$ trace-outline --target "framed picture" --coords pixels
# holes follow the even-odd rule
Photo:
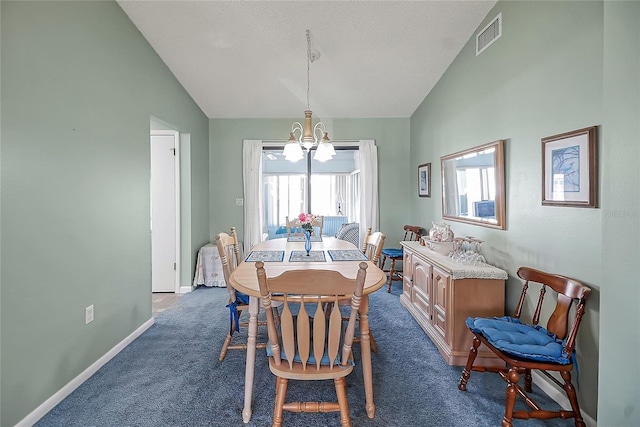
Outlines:
[[[431,176],[430,178],[431,163],[427,163],[418,166],[418,193],[419,197],[431,197]]]
[[[597,208],[597,179],[598,175],[597,166],[597,126],[590,127],[548,137],[542,139],[542,205],[584,207]]]

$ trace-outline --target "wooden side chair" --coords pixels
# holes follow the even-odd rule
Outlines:
[[[366,232],[361,251],[370,261],[377,265],[381,255],[384,246],[384,242],[386,238],[385,234],[380,232],[376,232],[372,233],[371,227],[368,227]]]
[[[294,236],[301,236],[303,235],[303,231],[300,222],[297,217],[290,220],[288,216],[286,216],[285,219],[285,224],[287,237]]]
[[[505,404],[505,413],[502,423],[502,427],[512,427],[512,418],[529,419],[574,418],[575,426],[584,427],[575,390],[571,380],[571,372],[576,365],[575,350],[577,333],[585,310],[585,303],[591,290],[579,281],[559,275],[551,274],[522,266],[517,273],[524,283],[520,299],[513,317],[491,318],[468,318],[466,322],[474,336],[467,363],[460,378],[458,388],[466,392],[471,371],[490,372],[498,372],[507,385]],[[531,373],[534,369],[540,371],[565,391],[571,406],[571,410],[544,411],[528,394],[532,391],[532,380]],[[506,363],[506,367],[473,366],[481,343]],[[541,285],[537,302],[532,301],[526,302],[527,291],[531,281]],[[530,324],[521,320],[524,306],[535,308]],[[514,410],[516,395],[522,397],[531,410]],[[546,327],[540,326],[542,313],[550,313],[546,320]],[[563,383],[549,373],[554,371],[560,374]],[[520,375],[524,375],[524,388],[518,384]],[[547,293],[552,294],[545,299]]]
[[[229,349],[236,350],[247,350],[247,343],[237,344],[231,344],[234,332],[239,332],[241,326],[245,327],[249,324],[246,322],[240,323],[239,319],[243,311],[248,311],[249,307],[249,296],[234,289],[230,282],[230,276],[237,266],[242,260],[235,227],[232,227],[229,234],[222,232],[216,235],[216,244],[220,257],[223,269],[224,278],[229,295],[228,303],[229,313],[229,328],[228,333],[224,341],[219,357],[219,361],[223,361]],[[258,343],[257,348],[266,348],[266,343]],[[262,322],[263,325],[267,323]]]
[[[368,226],[364,239],[361,251],[369,260],[375,264],[379,261],[381,252],[383,249],[386,236],[384,233],[378,232],[371,233],[372,228]],[[373,332],[370,327],[369,335],[370,333],[370,344],[372,352],[377,353],[378,350],[376,341]],[[354,338],[355,343],[360,341],[359,337]],[[359,315],[358,320],[359,322]]]
[[[285,217],[286,225],[287,237],[294,236],[303,236],[304,234],[301,224],[298,218],[294,218],[290,220],[288,216]],[[314,218],[312,222],[313,229],[312,236],[319,235],[317,236],[322,236],[323,226],[323,216],[319,216]]]
[[[312,235],[315,235],[316,229],[318,230],[318,236],[322,236],[323,229],[324,217],[323,216],[319,216],[315,218],[314,218],[312,222],[313,229]]]
[[[387,292],[390,293],[392,284],[393,281],[402,280],[402,271],[396,270],[396,261],[403,261],[403,248],[386,248],[382,250],[382,256],[381,267],[384,271],[389,273]],[[424,231],[422,227],[418,226],[404,225],[404,236],[403,241],[419,241]],[[390,269],[386,270],[384,269],[387,259],[390,259]]]
[[[351,426],[345,377],[353,371],[352,346],[357,313],[360,305],[366,275],[367,263],[361,262],[355,279],[348,279],[338,272],[329,270],[289,270],[276,277],[267,277],[263,262],[256,262],[256,267],[262,302],[267,315],[269,343],[267,350],[270,370],[277,378],[272,426],[282,426],[282,411],[297,412],[340,412],[341,426]],[[285,402],[288,380],[316,381],[333,379],[338,402]],[[341,300],[350,300],[350,316],[346,329],[342,327],[342,314],[337,308]],[[273,298],[283,302],[279,327],[270,309]],[[336,309],[324,311],[325,302]]]

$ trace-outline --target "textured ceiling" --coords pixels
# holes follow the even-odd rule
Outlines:
[[[310,65],[310,106],[315,118],[403,118],[410,117],[481,23],[497,1],[188,1],[118,0],[119,4],[191,96],[209,118],[282,118],[301,117],[307,106],[307,45],[305,30],[310,29],[312,48],[322,55]]]

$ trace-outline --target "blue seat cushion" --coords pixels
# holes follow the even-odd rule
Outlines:
[[[537,361],[558,363],[564,365],[572,363],[573,355],[567,355],[564,349],[565,342],[541,326],[524,324],[518,319],[505,316],[492,318],[467,318],[466,323],[470,330],[481,335],[496,348],[505,353],[518,357]]]
[[[403,256],[403,249],[401,248],[383,248],[382,252],[381,253],[385,256],[391,258],[402,258]]]
[[[237,291],[235,293],[236,297],[236,301],[240,304],[249,304],[249,296],[241,292]]]
[[[230,311],[230,324],[233,325],[235,324],[235,330],[239,333],[239,314],[237,308],[238,304],[245,304],[243,305],[249,304],[249,296],[241,292],[235,291],[236,300],[227,305]]]

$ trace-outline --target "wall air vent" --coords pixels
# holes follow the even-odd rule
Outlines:
[[[476,35],[476,56],[480,54],[502,36],[502,18],[500,12],[495,18]]]

